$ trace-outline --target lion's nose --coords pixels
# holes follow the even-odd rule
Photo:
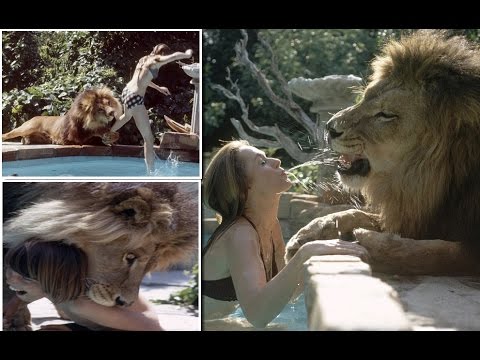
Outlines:
[[[333,139],[337,138],[343,134],[343,132],[338,132],[333,128],[332,123],[331,121],[328,121],[326,125],[326,128],[329,134],[329,136]]]
[[[125,301],[122,299],[121,298],[119,295],[115,300],[116,305],[123,306],[127,305],[126,304],[126,301]]]
[[[114,111],[113,110],[107,113],[109,114],[106,115],[110,116],[114,116]]]
[[[123,299],[119,296],[115,299],[115,301],[116,305],[121,306],[128,307],[132,305],[134,301],[128,302]]]

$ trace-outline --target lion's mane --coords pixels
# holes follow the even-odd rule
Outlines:
[[[449,37],[444,31],[420,31],[399,41],[393,41],[385,46],[382,53],[372,62],[373,73],[370,79],[371,83],[381,83],[406,89],[423,100],[423,108],[409,126],[417,132],[422,129],[417,146],[405,153],[400,163],[395,164],[397,177],[371,176],[362,191],[368,201],[380,214],[387,231],[399,233],[403,236],[419,239],[437,239],[464,241],[471,244],[480,242],[480,140],[480,48],[460,36]]]

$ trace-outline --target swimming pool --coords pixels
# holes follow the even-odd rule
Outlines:
[[[98,156],[70,156],[68,157],[57,157],[26,160],[8,161],[2,163],[2,176],[93,176],[120,177],[147,176],[144,158],[128,157]],[[164,160],[157,159],[155,162],[155,174],[152,176],[171,177],[199,177],[199,163]]]
[[[306,311],[304,294],[302,293],[300,297],[293,303],[288,303],[281,312],[269,325],[279,325],[280,329],[287,331],[308,331],[307,313]],[[231,316],[233,317],[245,319],[242,311],[239,307]]]

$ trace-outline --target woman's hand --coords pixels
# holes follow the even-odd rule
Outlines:
[[[305,261],[312,256],[323,255],[351,255],[356,256],[360,258],[364,261],[368,262],[369,256],[368,251],[363,247],[359,244],[336,239],[334,240],[317,240],[309,242],[301,246],[299,250],[301,253]]]
[[[170,96],[171,94],[168,88],[166,87],[160,87],[159,86],[158,91],[161,93],[167,96]]]

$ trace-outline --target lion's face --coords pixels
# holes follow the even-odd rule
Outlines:
[[[120,239],[115,242],[115,246],[96,244],[87,244],[83,249],[87,254],[89,261],[89,278],[87,284],[87,294],[93,301],[106,306],[123,305],[128,306],[136,299],[139,289],[140,283],[147,272],[147,266],[155,249],[154,243],[148,243],[143,246],[134,249],[129,246],[127,240]]]
[[[350,188],[357,190],[361,190],[367,180],[373,176],[392,174],[400,170],[400,166],[407,154],[418,142],[418,138],[424,130],[421,114],[423,113],[422,96],[414,91],[383,81],[372,83],[366,88],[362,101],[355,105],[337,113],[327,123],[327,128],[332,149],[340,154],[337,165],[337,169],[342,182]]]
[[[94,130],[106,126],[112,119],[121,117],[123,110],[121,104],[114,96],[112,91],[107,88],[102,88],[100,89],[86,90],[80,99],[78,105],[74,107],[74,111],[73,116],[85,119],[83,126],[85,129]]]
[[[383,229],[410,238],[461,240],[477,243],[480,238],[477,225],[480,206],[478,181],[480,165],[480,148],[478,139],[480,132],[480,46],[461,36],[452,36],[446,31],[425,30],[404,36],[400,39],[387,42],[371,64],[372,72],[361,102],[334,115],[326,125],[332,148],[339,153],[338,169],[341,180],[347,187],[361,192],[369,209],[379,214]],[[462,209],[460,217],[457,209]]]

